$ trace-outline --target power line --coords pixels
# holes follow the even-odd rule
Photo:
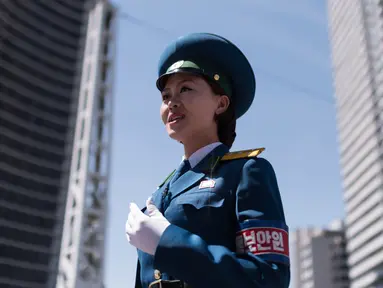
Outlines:
[[[172,36],[175,34],[164,28],[153,25],[148,22],[135,17],[125,12],[120,12],[119,14],[120,18],[128,21],[131,23],[143,28],[157,32],[168,36]]]
[[[257,72],[261,71],[261,73],[274,80],[278,83],[285,87],[289,88],[291,90],[312,98],[316,100],[323,101],[329,104],[335,105],[334,99],[327,97],[320,97],[317,92],[315,92],[308,88],[293,82],[292,81],[281,76],[273,73],[264,69],[257,67]],[[133,16],[125,12],[120,12],[119,15],[120,18],[145,29],[155,32],[157,32],[164,36],[173,38],[176,37],[175,33],[168,30],[162,27],[156,26],[148,22]]]
[[[335,102],[333,98],[326,97],[322,97],[318,96],[318,93],[316,93],[307,88],[297,84],[289,80],[278,75],[272,73],[261,68],[257,68],[257,71],[261,71],[261,73],[269,77],[270,78],[277,80],[277,82],[293,91],[297,92],[306,96],[314,99],[323,101],[327,103],[335,105]]]

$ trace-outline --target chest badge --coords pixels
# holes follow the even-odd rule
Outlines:
[[[210,180],[206,180],[202,181],[201,182],[199,186],[199,189],[210,188],[214,188],[215,186],[215,181],[211,179]]]

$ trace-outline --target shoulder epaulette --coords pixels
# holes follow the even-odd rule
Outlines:
[[[240,151],[230,152],[224,155],[221,159],[221,161],[226,161],[238,159],[249,158],[255,157],[262,153],[265,149],[266,148],[259,148],[255,149],[245,150]]]

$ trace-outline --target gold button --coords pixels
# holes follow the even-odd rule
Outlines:
[[[159,280],[161,277],[161,272],[159,270],[155,270],[154,272],[154,276],[156,280]]]
[[[217,74],[216,75],[215,73],[214,78],[217,82],[220,78],[221,77]]]

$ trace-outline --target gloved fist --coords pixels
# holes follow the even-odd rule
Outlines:
[[[162,235],[165,230],[170,224],[169,222],[157,208],[152,201],[150,197],[146,203],[147,210],[149,215],[145,215],[134,202],[130,204],[130,211],[126,225],[126,235],[128,240],[130,244],[134,246],[140,250],[151,255],[154,255],[159,242]]]

